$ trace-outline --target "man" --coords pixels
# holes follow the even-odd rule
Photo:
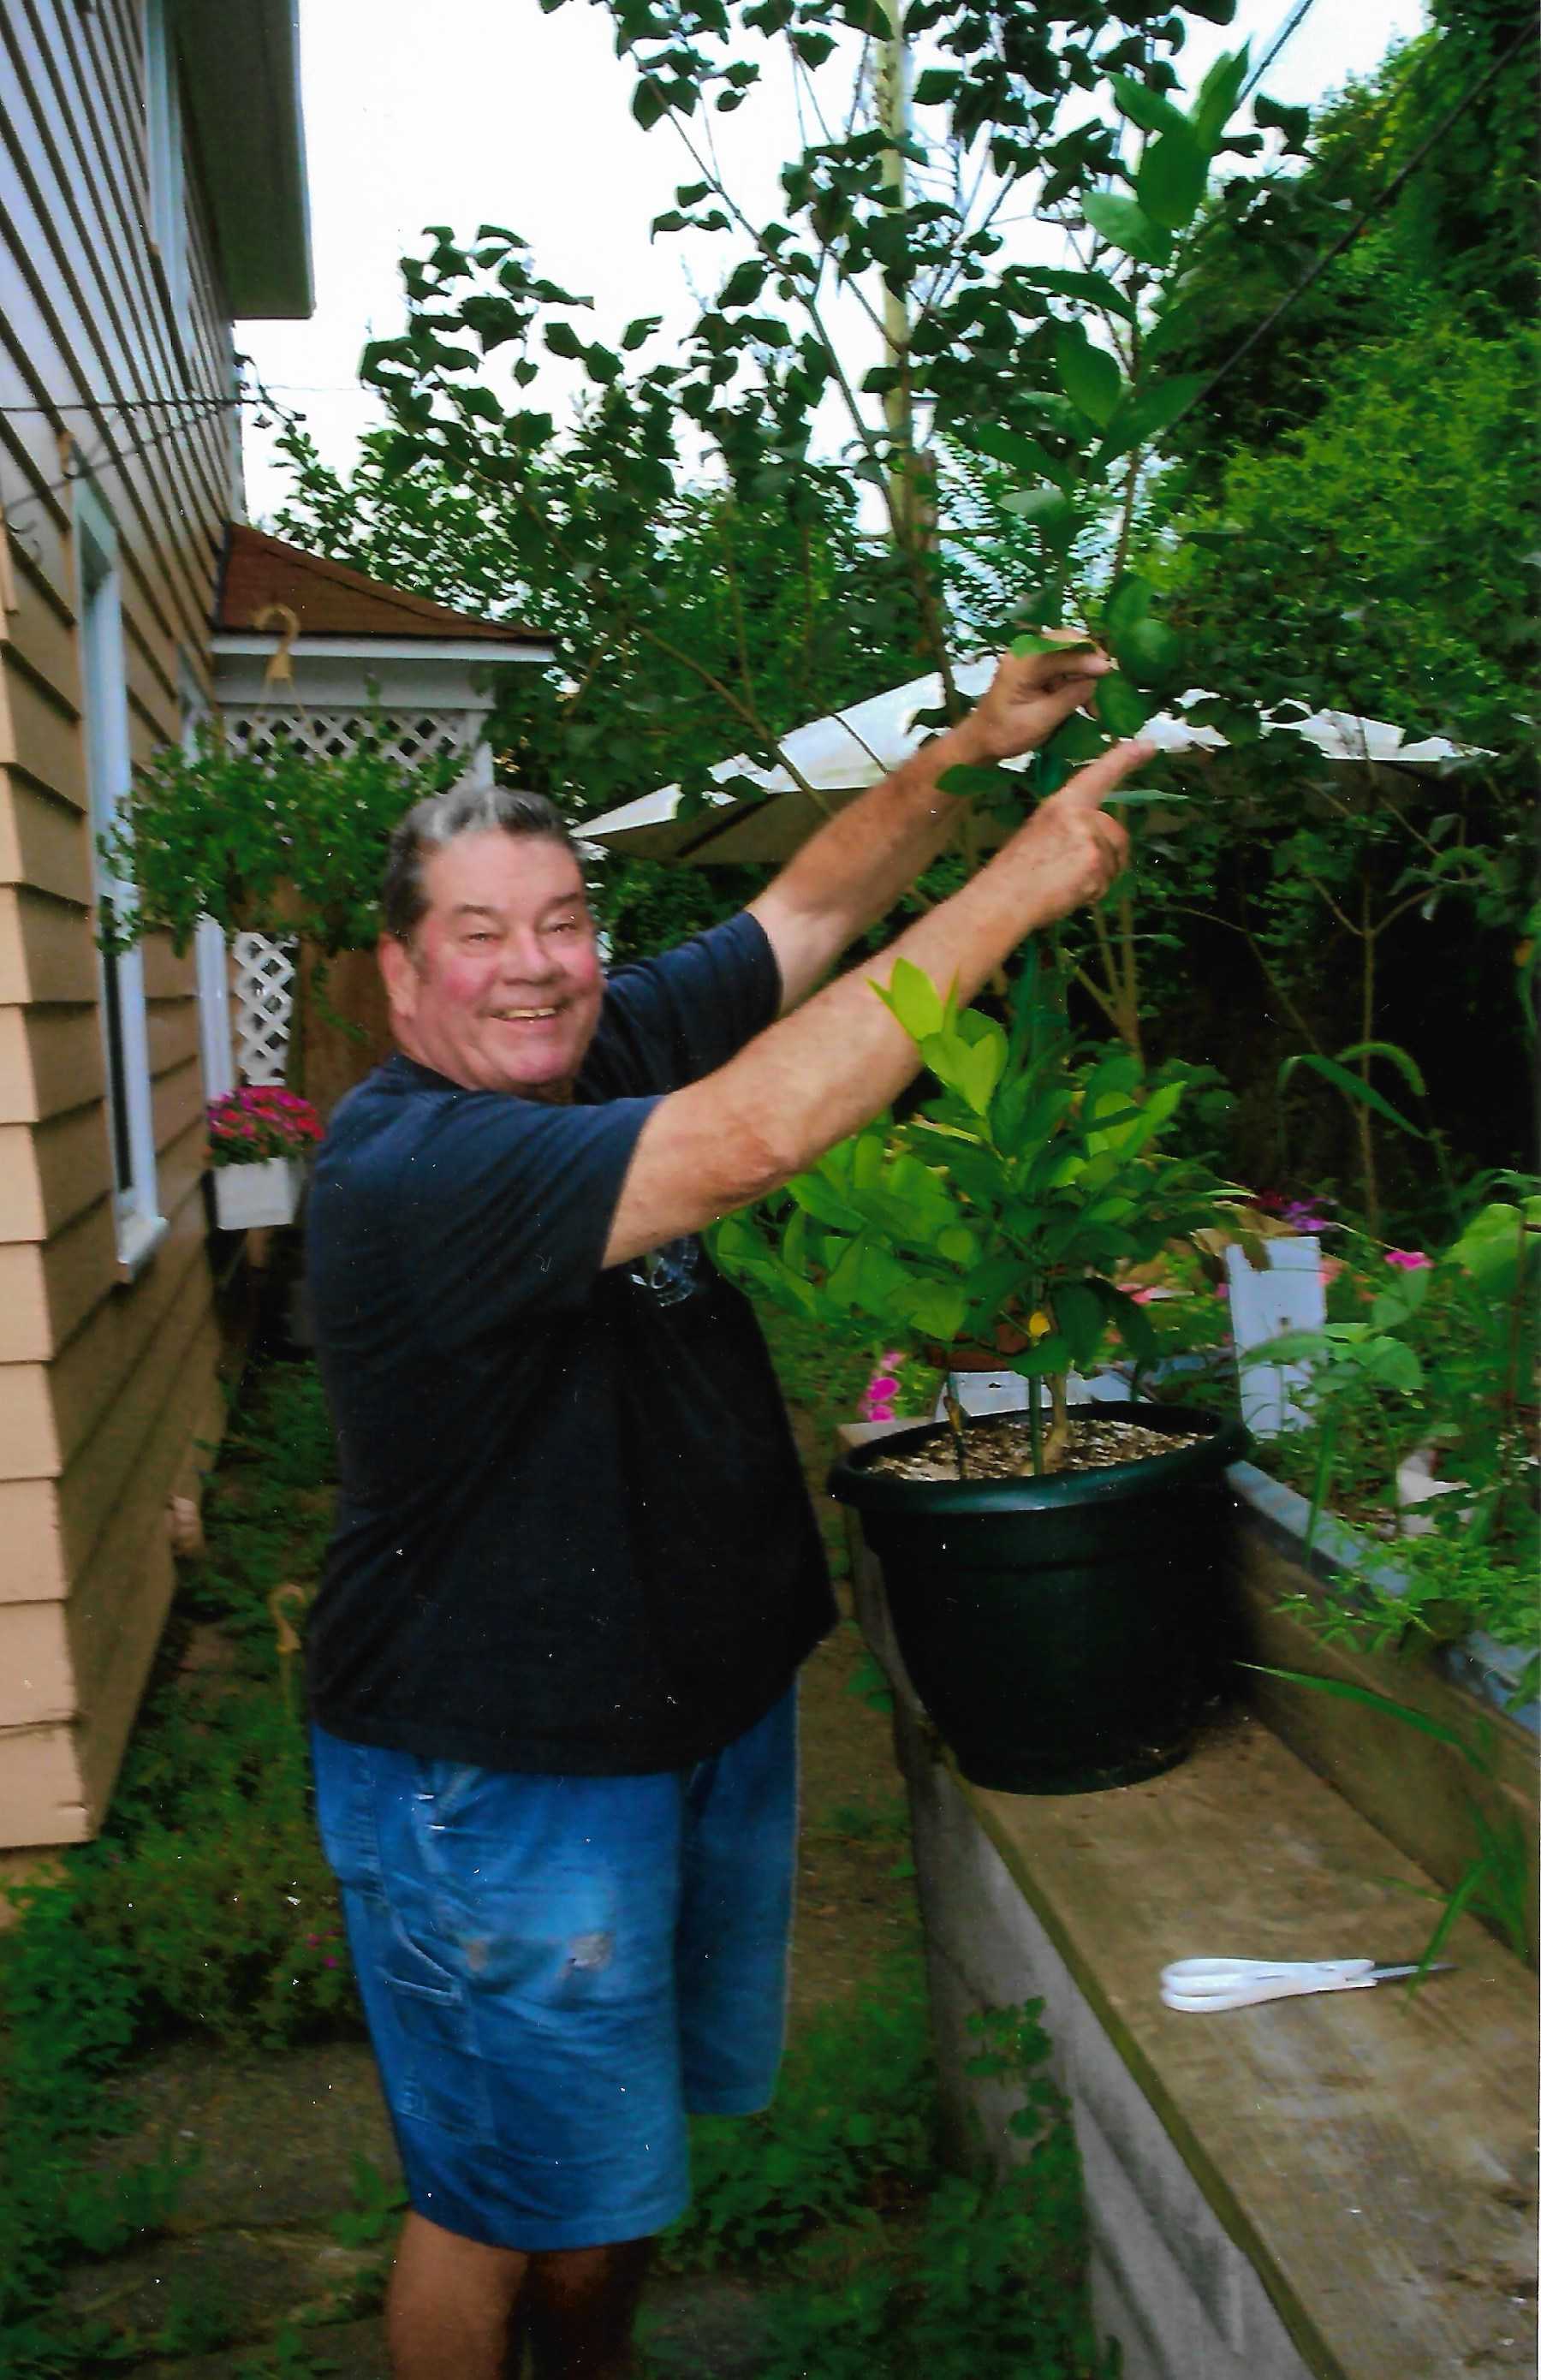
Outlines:
[[[541,2380],[624,2376],[648,2241],[686,2203],[686,2111],[749,2112],[768,2102],[780,2053],[793,1850],[793,1679],[833,1616],[819,1544],[767,1358],[746,1305],[712,1270],[695,1235],[722,1214],[779,1184],[885,1107],[916,1071],[916,1048],[873,991],[901,953],[966,1000],[1030,931],[1101,895],[1126,860],[1125,834],[1098,805],[1148,747],[1124,745],[1080,772],[957,894],[908,927],[883,954],[814,991],[829,967],[940,850],[963,806],[938,788],[946,770],[1031,750],[1090,694],[1106,661],[1085,651],[1003,662],[978,709],[821,830],[743,915],[660,960],[602,978],[579,868],[556,812],[532,795],[456,791],[418,807],[395,834],[384,890],[381,958],[399,1052],[342,1107],[319,1160],[311,1203],[311,1273],[322,1369],[339,1436],[343,1494],[308,1648],[319,1809],[411,2194],[387,2311],[395,2380],[499,2380],[530,2340]]]

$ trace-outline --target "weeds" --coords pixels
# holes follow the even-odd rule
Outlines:
[[[330,1518],[332,1448],[318,1381],[310,1366],[273,1365],[233,1427],[205,1501],[209,1555],[188,1568],[103,1833],[96,1842],[61,1853],[50,1875],[9,1890],[19,1920],[0,1940],[0,2086],[6,2116],[0,2140],[0,2380],[103,2371],[124,2352],[112,2335],[55,2336],[46,2312],[61,2264],[78,2254],[106,2256],[165,2226],[191,2161],[152,2159],[106,2182],[89,2172],[90,2149],[108,2131],[131,2128],[131,2110],[103,2087],[140,2046],[189,2029],[224,2042],[268,2046],[358,2025],[334,1888],[309,1816],[307,1759],[270,1601],[275,1589],[314,1578]],[[219,1658],[186,1667],[201,1642]],[[199,1629],[212,1621],[219,1633],[212,1649]]]
[[[988,2011],[974,2022],[986,2045],[967,2070],[1017,2088],[1022,2099],[1006,2128],[1024,2143],[1025,2155],[989,2179],[909,2173],[916,2196],[910,2219],[883,2219],[870,2200],[848,2210],[843,2223],[795,2252],[791,2282],[770,2297],[763,2380],[1113,2380],[1117,2349],[1098,2350],[1086,2302],[1085,2231],[1079,2165],[1063,2100],[1045,2070],[1050,2051],[1038,2001],[1015,2010]]]

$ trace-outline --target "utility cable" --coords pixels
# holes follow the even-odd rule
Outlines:
[[[1222,365],[1166,427],[1168,433],[1207,400],[1240,362],[1274,329],[1280,321],[1401,190],[1469,107],[1520,53],[1534,32],[1528,27],[1493,63],[1449,111],[1350,227],[1317,259],[1305,274],[1236,347]]]
[[[176,408],[233,409],[261,400],[247,395],[217,396],[211,394],[147,398],[102,398],[71,401],[60,400],[45,404],[0,405],[0,417],[27,416],[52,416],[77,412],[103,413]]]
[[[1298,0],[1259,64],[1249,76],[1240,95],[1240,100],[1244,101],[1256,90],[1277,58],[1310,13],[1316,0]]]
[[[203,412],[185,417],[140,440],[120,447],[114,445],[110,432],[103,432],[108,442],[108,452],[83,457],[79,468],[67,468],[60,477],[30,490],[13,504],[5,504],[6,521],[13,523],[18,514],[82,479],[91,477],[103,468],[121,468],[129,461],[185,435],[188,429],[216,418],[220,412],[231,409],[233,404],[261,404],[292,424],[305,418],[275,401],[260,382],[255,395],[236,400],[212,397],[202,401]]]

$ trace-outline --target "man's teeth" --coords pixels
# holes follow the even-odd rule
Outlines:
[[[554,1007],[508,1009],[493,1012],[494,1016],[500,1021],[529,1021],[553,1017],[557,1012]]]

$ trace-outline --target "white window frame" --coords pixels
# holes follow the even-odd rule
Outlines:
[[[145,0],[144,39],[146,132],[151,239],[159,257],[176,331],[185,346],[190,339],[191,296],[182,105],[170,0]]]
[[[226,1094],[237,1087],[232,1027],[228,944],[223,928],[213,919],[203,916],[195,928],[194,949],[200,1062],[206,1102]],[[190,659],[184,650],[179,660],[178,692],[182,722],[181,742],[189,756],[196,751],[199,727],[212,716]]]
[[[110,872],[100,855],[97,840],[114,826],[132,776],[115,526],[104,505],[87,482],[78,482],[75,515],[82,685],[93,892],[97,909],[131,910],[137,904],[136,889]],[[97,946],[98,1015],[103,1037],[110,1174],[119,1268],[127,1281],[141,1272],[169,1227],[159,1208],[143,962],[140,947],[109,957]]]

